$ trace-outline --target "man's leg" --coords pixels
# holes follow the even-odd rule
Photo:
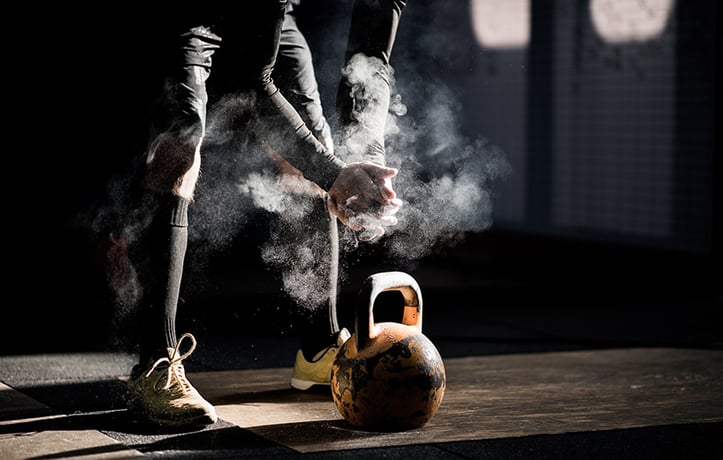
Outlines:
[[[329,212],[324,198],[315,199],[314,209],[309,216],[318,227],[317,237],[323,243],[315,253],[317,258],[316,278],[311,280],[323,296],[322,301],[306,313],[305,322],[300,331],[301,346],[296,355],[291,386],[300,390],[306,390],[317,385],[329,385],[331,368],[339,349],[351,335],[345,327],[340,329],[337,316],[337,306],[339,267],[339,240],[337,219]]]
[[[278,187],[286,207],[275,215],[271,241],[266,244],[262,251],[265,261],[278,269],[284,292],[293,308],[291,315],[293,326],[299,331],[300,347],[297,351],[291,386],[304,391],[315,385],[328,385],[332,362],[339,348],[349,336],[348,330],[340,329],[337,316],[337,303],[339,276],[339,246],[338,219],[328,210],[326,193],[318,186],[305,178],[276,152],[267,148],[265,150],[274,161],[279,172]]]
[[[283,275],[284,287],[296,309],[292,317],[296,317],[300,340],[300,347],[296,354],[291,384],[295,389],[306,390],[315,385],[329,385],[331,365],[339,348],[349,336],[348,330],[340,329],[337,316],[337,305],[339,270],[339,240],[337,219],[328,210],[325,196],[305,197],[309,211],[301,219],[293,221],[282,220],[280,231],[281,244],[293,248],[290,263]]]
[[[290,122],[281,115],[295,109],[300,118],[324,146],[328,155],[333,155],[333,143],[329,126],[324,116],[310,50],[289,9],[287,9],[278,36],[279,51],[275,62],[269,60],[274,70],[274,83],[287,102],[270,112],[263,101],[268,94],[262,92],[260,97],[262,121],[257,127],[257,137],[264,149],[274,161],[279,171],[279,184],[288,201],[297,204],[292,212],[280,212],[276,217],[275,239],[265,247],[265,259],[278,267],[284,290],[294,310],[291,316],[300,333],[300,348],[297,353],[291,386],[305,390],[316,384],[328,385],[331,363],[348,332],[339,330],[336,309],[339,269],[339,246],[337,220],[328,210],[325,193],[320,186],[304,178],[301,173],[284,158],[292,158],[298,146],[292,140],[301,131],[285,134],[283,126]]]
[[[138,365],[132,370],[129,382],[129,403],[151,421],[164,426],[207,424],[215,422],[217,417],[213,406],[203,399],[187,380],[181,361],[191,353],[196,345],[195,337],[185,333],[179,342],[176,336],[175,323],[188,236],[188,211],[200,171],[200,150],[205,131],[207,97],[205,83],[210,73],[211,57],[221,40],[204,27],[195,27],[180,35],[177,43],[180,54],[175,62],[178,70],[165,80],[163,93],[157,104],[158,111],[147,153],[143,195],[141,205],[148,218],[137,252],[146,256],[141,279],[144,295],[139,318],[141,334]],[[180,346],[185,338],[191,340],[190,349],[184,352]]]

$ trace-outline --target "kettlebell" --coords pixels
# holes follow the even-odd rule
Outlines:
[[[431,419],[441,404],[446,387],[446,375],[443,361],[436,347],[422,332],[422,296],[417,282],[411,275],[399,271],[375,273],[366,279],[359,291],[356,304],[355,329],[350,339],[342,345],[332,366],[331,377],[331,391],[336,407],[345,420],[354,426],[373,431],[401,431],[421,427]],[[390,322],[375,323],[373,309],[377,296],[384,291],[400,291],[404,300],[402,323]]]

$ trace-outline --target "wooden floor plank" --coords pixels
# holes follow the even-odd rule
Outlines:
[[[0,383],[0,454],[0,459],[7,460],[42,458],[67,458],[112,459],[145,458],[142,454],[136,450],[129,448],[98,431],[90,429],[41,429],[34,431],[27,431],[27,426],[51,426],[53,420],[67,417],[63,414],[54,414],[50,408],[20,392]],[[24,413],[27,417],[18,417]]]
[[[194,384],[217,407],[220,417],[273,441],[302,452],[416,444],[629,428],[673,424],[723,421],[723,350],[655,348],[606,350],[504,355],[458,358],[445,360],[448,385],[442,404],[434,418],[421,429],[396,433],[367,432],[350,427],[337,412],[330,395],[326,393],[302,393],[289,388],[290,368],[195,373],[188,376]]]

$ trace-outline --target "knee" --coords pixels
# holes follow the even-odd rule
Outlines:
[[[158,134],[149,145],[146,161],[146,172],[145,176],[147,188],[161,192],[174,192],[178,193],[183,189],[193,190],[200,167],[200,149],[203,138],[203,127],[200,121],[191,126]]]

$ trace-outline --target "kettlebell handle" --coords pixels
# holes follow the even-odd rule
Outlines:
[[[397,271],[375,273],[369,276],[362,285],[357,297],[355,326],[357,350],[361,350],[375,334],[373,310],[376,299],[380,293],[387,291],[399,291],[404,299],[404,309],[402,324],[416,327],[421,333],[422,327],[422,295],[418,284],[412,276],[404,272]]]

